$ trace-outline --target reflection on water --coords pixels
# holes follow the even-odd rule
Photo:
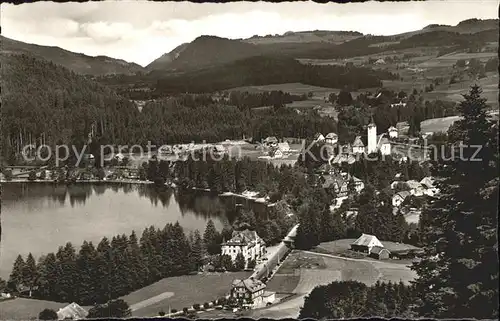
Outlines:
[[[2,232],[0,264],[0,278],[8,278],[13,262],[18,254],[25,256],[31,251],[36,258],[45,253],[56,251],[58,247],[69,241],[78,249],[84,240],[98,242],[103,236],[111,237],[121,233],[130,234],[133,229],[140,236],[146,227],[153,225],[161,228],[166,224],[178,221],[187,233],[196,229],[203,232],[207,222],[211,218],[219,230],[229,220],[224,205],[217,196],[204,193],[179,192],[165,187],[158,188],[150,185],[114,184],[82,184],[69,185],[43,184],[4,184],[2,194]]]

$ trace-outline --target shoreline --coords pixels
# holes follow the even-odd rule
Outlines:
[[[79,180],[68,182],[60,182],[53,180],[37,180],[19,179],[17,180],[0,180],[0,183],[5,184],[33,183],[46,184],[76,184],[80,183],[87,184],[126,184],[143,185],[147,185],[154,184],[154,182],[150,181],[126,180]],[[165,183],[165,185],[172,187],[171,184]]]

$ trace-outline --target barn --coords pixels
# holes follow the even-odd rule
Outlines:
[[[378,246],[374,246],[371,250],[369,254],[369,256],[380,260],[389,259],[391,253],[390,252],[390,251],[383,247]]]
[[[369,254],[371,251],[373,247],[378,246],[383,248],[384,247],[380,241],[378,240],[376,236],[368,234],[363,233],[358,239],[351,244],[351,249],[355,251],[367,253]]]

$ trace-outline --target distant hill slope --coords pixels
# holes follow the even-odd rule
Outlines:
[[[443,31],[464,34],[471,34],[481,32],[486,30],[499,29],[499,19],[488,19],[484,20],[476,19],[469,19],[463,21],[459,23],[455,26],[447,25],[432,24],[425,27],[420,30],[404,33],[397,35],[400,38],[406,38],[414,35],[419,34],[436,31]]]
[[[288,32],[282,35],[256,36],[247,39],[233,40],[210,36],[202,36],[187,44],[182,45],[154,61],[147,67],[147,71],[185,71],[223,64],[242,59],[260,55],[279,55],[294,58],[326,59],[343,58],[373,54],[389,49],[397,50],[420,45],[424,40],[423,45],[444,46],[486,41],[483,37],[491,40],[491,35],[498,31],[498,19],[482,20],[470,19],[460,22],[457,26],[435,25],[430,25],[420,30],[389,36],[382,36],[364,35],[358,32],[344,31],[327,31],[321,30],[297,32]],[[477,35],[476,40],[472,34]]]
[[[178,58],[181,53],[191,44],[189,43],[185,43],[180,45],[171,51],[163,55],[156,59],[148,65],[146,66],[146,70],[148,71],[159,70],[167,68],[170,68],[170,66],[174,60]]]
[[[241,40],[234,40],[212,36],[202,36],[197,38],[192,42],[178,47],[169,53],[160,57],[145,68],[148,70],[160,70],[165,71],[169,70],[173,71],[202,68],[209,66],[227,63],[237,60],[259,55],[262,53],[258,46],[240,41]]]
[[[383,71],[376,71],[371,69],[339,66],[314,66],[302,64],[292,58],[273,56],[256,56],[213,67],[168,76],[158,80],[156,91],[163,93],[202,92],[210,92],[242,86],[264,85],[295,82],[332,88],[342,88],[346,87],[356,89],[362,88],[377,87],[382,85],[381,79],[394,79],[396,75]]]
[[[43,46],[21,42],[0,36],[1,42],[1,52],[9,54],[29,54],[35,57],[45,59],[67,68],[79,74],[94,75],[121,74],[133,74],[137,72],[144,71],[143,67],[137,64],[124,61],[125,60],[116,59],[104,56],[91,57],[86,55],[65,50],[58,47]]]
[[[9,153],[30,142],[39,142],[42,137],[48,145],[80,142],[87,137],[93,124],[97,136],[117,142],[132,138],[132,131],[128,130],[128,135],[124,135],[126,127],[132,123],[139,113],[134,104],[120,96],[110,89],[84,76],[71,72],[67,69],[50,61],[34,58],[30,55],[18,54],[13,55],[1,53],[1,74],[2,102],[1,115],[2,123],[1,132],[2,152]]]
[[[308,44],[317,42],[336,43],[342,43],[363,36],[363,34],[359,32],[343,31],[334,31],[316,30],[314,31],[288,32],[282,35],[254,36],[250,38],[242,40],[244,42],[260,45],[283,43],[292,43],[296,44],[301,43],[308,43]]]

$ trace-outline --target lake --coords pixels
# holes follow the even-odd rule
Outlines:
[[[57,251],[58,247],[71,241],[78,251],[84,240],[91,241],[96,245],[105,236],[109,238],[122,233],[129,235],[134,229],[139,239],[145,227],[154,226],[162,229],[165,224],[179,222],[187,234],[197,228],[202,234],[210,217],[219,231],[228,220],[225,208],[219,197],[199,192],[181,192],[168,188],[158,188],[151,185],[139,185],[127,184],[119,185],[82,183],[70,185],[59,185],[47,183],[8,183],[2,185],[2,230],[0,250],[0,277],[8,279],[15,259],[19,253],[26,259],[27,254],[31,252],[37,261],[41,254]]]

